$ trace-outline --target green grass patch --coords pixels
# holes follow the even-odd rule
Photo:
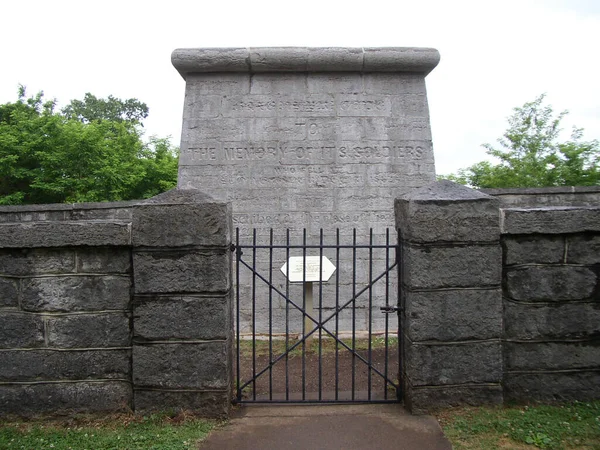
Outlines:
[[[324,355],[334,353],[336,349],[336,342],[339,352],[348,351],[344,346],[333,339],[329,338],[325,338],[321,340],[321,354]],[[270,348],[269,340],[255,340],[255,346],[256,356],[268,356]],[[274,357],[283,354],[286,350],[286,344],[285,339],[273,339],[271,343]],[[319,354],[319,344],[318,335],[312,335],[315,337],[306,342],[305,349],[307,354]],[[240,341],[240,354],[244,356],[252,356],[253,340],[244,339]],[[385,338],[382,336],[373,336],[371,339],[371,346],[372,350],[381,349],[385,348]],[[354,348],[359,351],[363,351],[368,350],[369,339],[357,338],[354,343]],[[290,357],[298,356],[302,354],[302,343],[288,353]],[[393,349],[397,348],[398,340],[396,337],[388,337],[388,348]],[[353,348],[352,338],[345,338],[340,340],[350,348]],[[288,341],[288,348],[290,348],[299,341],[291,337]]]
[[[178,450],[197,449],[199,443],[217,423],[183,413],[177,414],[159,414],[147,416],[127,415],[112,415],[102,418],[86,416],[62,420],[40,418],[24,421],[0,421],[0,449],[71,450],[133,449],[156,450]]]
[[[455,449],[525,449],[529,448],[552,449],[575,449],[600,450],[600,400],[591,402],[580,402],[551,406],[546,405],[511,407],[475,407],[447,409],[439,412],[437,416],[447,436]]]

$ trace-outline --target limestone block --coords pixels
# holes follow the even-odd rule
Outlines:
[[[504,395],[506,401],[519,402],[529,402],[533,401],[548,402],[585,401],[600,398],[600,371],[592,371],[524,373],[506,373],[503,382],[505,390]]]
[[[46,321],[48,346],[56,348],[85,348],[116,347],[126,347],[131,345],[130,328],[130,318],[126,312],[104,314],[91,314],[47,317]]]
[[[239,94],[246,94],[250,92],[250,76],[246,73],[189,73],[186,78],[186,98],[197,98],[203,95],[209,95],[222,94],[226,95]]]
[[[596,234],[585,234],[587,235],[569,236],[567,240],[568,247],[567,258],[567,262],[570,264],[600,264],[600,235]]]
[[[132,392],[131,386],[128,382],[116,381],[106,381],[100,382],[86,381],[68,383],[0,385],[0,413],[29,416],[35,416],[41,413],[64,414],[101,412],[131,412]]]
[[[224,250],[186,251],[134,252],[133,258],[135,283],[135,290],[136,294],[145,293],[216,292],[225,292],[231,288],[230,272],[231,256],[229,249]]]
[[[559,338],[574,339],[596,335],[600,334],[600,307],[595,303],[581,303],[577,302],[569,303],[543,304],[523,304],[507,301],[504,304],[504,325],[505,339],[554,339]]]
[[[415,72],[427,74],[436,67],[440,59],[438,50],[427,48],[404,48],[400,47],[396,48],[388,47],[382,48],[364,48],[364,56],[363,71],[368,72]]]
[[[134,345],[133,352],[133,380],[136,388],[145,387],[172,389],[227,389],[229,385],[229,375],[230,371],[227,344],[221,341],[214,342],[179,344],[168,344]]]
[[[229,295],[209,297],[173,296],[164,296],[148,298],[144,297],[138,297],[134,305],[134,336],[136,340],[201,339],[227,339],[231,334],[232,325],[230,318],[231,299]]]
[[[565,239],[563,236],[551,235],[533,235],[515,236],[505,235],[502,241],[504,252],[505,264],[508,265],[537,263],[538,264],[557,264],[564,262],[565,250]]]
[[[75,251],[67,249],[2,249],[0,252],[0,273],[8,275],[18,276],[40,274],[61,274],[75,272]]]
[[[478,342],[455,344],[427,344],[407,343],[405,350],[405,373],[413,386],[428,385],[460,384],[475,383],[498,383],[502,378],[502,347],[500,341],[496,342]]]
[[[576,266],[533,266],[511,269],[506,271],[506,295],[517,301],[556,301],[589,299],[593,296],[597,285],[597,275],[591,268]]]
[[[171,56],[171,60],[174,66],[185,79],[189,73],[212,72],[248,72],[248,52],[246,48],[206,48],[204,49],[178,49],[174,51]]]
[[[224,204],[210,203],[202,204],[169,204],[141,205],[135,208],[133,220],[133,246],[160,247],[182,247],[194,245],[225,246],[230,242],[231,228],[231,208]]]
[[[112,275],[106,276],[68,276],[31,278],[22,280],[22,308],[27,311],[46,312],[98,311],[105,310],[126,310],[129,306],[131,281],[129,277]]]
[[[0,307],[14,307],[18,306],[18,291],[19,281],[18,279],[10,278],[0,277]]]
[[[130,350],[80,350],[62,351],[38,349],[36,350],[17,350],[0,352],[0,381],[7,382],[41,381],[62,380],[99,379],[128,379],[130,375]]]
[[[0,348],[34,348],[44,346],[44,325],[42,317],[34,315],[27,314],[16,312],[3,312],[0,316]]]
[[[175,410],[193,411],[203,417],[226,419],[228,416],[231,407],[231,395],[229,390],[217,391],[203,391],[187,390],[183,392],[164,390],[145,390],[136,388],[134,392],[136,412],[154,411]]]
[[[84,273],[100,273],[104,274],[111,273],[131,273],[131,256],[129,248],[112,248],[100,248],[82,249],[77,252],[77,272]]]
[[[526,209],[517,208],[503,209],[502,214],[501,226],[503,234],[531,234],[535,233],[552,234],[557,234],[587,232],[587,231],[596,232],[600,231],[600,207],[542,207]]]
[[[504,350],[506,369],[510,371],[551,370],[600,369],[600,346],[594,340],[578,342],[505,342]]]
[[[412,191],[395,201],[396,227],[402,230],[403,239],[413,242],[451,242],[456,241],[467,242],[498,241],[500,235],[498,201],[492,197],[447,180],[443,180]]]
[[[11,248],[54,247],[79,246],[128,246],[131,240],[129,223],[123,222],[78,222],[56,221],[51,222],[5,223],[0,225],[0,247]]]
[[[482,287],[499,285],[501,280],[501,249],[499,245],[472,245],[445,247],[421,246],[414,246],[409,244],[404,246],[404,263],[402,268],[404,276],[403,281],[409,289],[422,289],[460,287]]]
[[[404,329],[412,341],[434,340],[439,341],[457,341],[475,339],[487,339],[500,337],[502,332],[502,294],[500,289],[481,290],[473,289],[428,292],[405,292],[406,318]]]

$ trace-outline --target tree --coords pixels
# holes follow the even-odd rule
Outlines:
[[[550,186],[587,186],[600,184],[600,146],[597,140],[583,142],[583,129],[573,128],[570,139],[563,142],[559,141],[561,132],[560,123],[569,112],[564,111],[555,116],[552,107],[544,104],[545,95],[541,95],[534,100],[514,109],[514,114],[508,118],[509,128],[498,141],[502,148],[498,149],[489,144],[484,144],[488,154],[499,160],[498,165],[483,161],[461,170],[455,175],[449,175],[449,179],[478,188],[543,187]]]
[[[72,100],[62,111],[64,116],[71,119],[76,119],[82,122],[87,123],[97,120],[104,120],[118,122],[128,122],[141,125],[142,121],[148,116],[149,110],[147,105],[136,99],[121,100],[110,95],[105,99],[99,99],[90,93],[86,93],[83,100]]]
[[[0,205],[124,200],[147,198],[176,186],[178,154],[167,139],[150,138],[149,142],[143,142],[138,115],[128,119],[128,104],[117,99],[108,100],[113,106],[121,104],[126,107],[121,111],[111,107],[109,115],[103,107],[108,102],[100,99],[100,108],[96,112],[87,103],[86,117],[80,116],[74,117],[66,113],[55,111],[55,101],[43,101],[43,92],[27,99],[24,87],[20,87],[17,102],[0,105]]]

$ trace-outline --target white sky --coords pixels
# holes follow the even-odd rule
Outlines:
[[[138,98],[150,106],[150,117],[145,121],[147,134],[169,135],[179,144],[185,83],[169,62],[172,49],[184,47],[338,46],[362,47],[375,46],[417,46],[438,48],[443,59],[427,79],[437,173],[448,173],[486,158],[482,143],[495,143],[506,128],[506,119],[513,109],[545,92],[556,112],[567,108],[570,112],[565,124],[568,130],[572,124],[585,128],[585,139],[600,139],[600,0],[505,0],[499,1],[469,0],[405,0],[359,2],[326,0],[276,1],[258,0],[198,1],[105,0],[97,2],[58,0],[3,0],[0,11],[0,103],[15,101],[18,83],[26,86],[30,95],[42,89],[48,98],[57,98],[60,106],[89,92],[100,97]]]

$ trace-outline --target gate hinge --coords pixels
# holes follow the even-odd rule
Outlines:
[[[397,306],[384,306],[379,309],[385,314],[389,314],[394,313],[399,311],[401,309]]]

